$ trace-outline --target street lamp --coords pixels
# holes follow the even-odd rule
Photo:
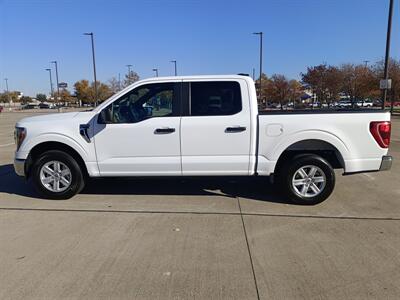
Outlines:
[[[259,97],[261,102],[262,100],[262,55],[263,37],[263,32],[256,32],[252,33],[255,35],[259,35],[260,37],[260,50],[259,65],[260,69],[259,88]]]
[[[44,69],[49,72],[50,80],[51,94],[50,94],[52,98],[53,94],[53,87],[52,78],[51,69],[49,68]]]
[[[57,62],[58,61],[52,61],[51,63],[55,64],[56,75],[57,91],[57,104],[60,98],[59,87],[58,71]]]
[[[128,83],[131,84],[131,68],[132,66],[133,65],[130,64],[126,65],[128,68]]]
[[[6,85],[7,96],[9,104],[10,106],[11,104],[10,103],[10,99],[8,85],[8,78],[4,78]]]
[[[94,36],[93,32],[88,32],[90,33],[84,33],[84,35],[87,35],[91,37],[92,55],[93,64],[94,78],[94,83],[95,101],[95,108],[97,105],[97,100],[98,102],[97,95],[97,84],[96,71],[95,58],[94,41]]]
[[[159,76],[158,73],[158,69],[156,68],[151,69],[155,72],[157,78]]]
[[[169,62],[174,63],[174,73],[176,77],[177,75],[177,61],[176,60],[172,60]]]
[[[389,8],[388,23],[387,32],[386,47],[385,60],[384,75],[384,79],[387,84],[388,78],[388,68],[390,51],[390,47],[391,31],[392,25],[393,5],[394,0],[390,0]],[[382,96],[382,109],[384,109],[387,96],[387,86],[383,89]],[[392,100],[391,111],[392,113],[393,111],[393,102]]]

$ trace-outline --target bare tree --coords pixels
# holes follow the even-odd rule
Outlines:
[[[108,82],[108,84],[110,91],[114,94],[120,91],[121,87],[120,89],[120,82],[114,77],[112,77]]]
[[[123,82],[123,87],[126,87],[135,82],[139,80],[140,79],[139,75],[135,72],[131,70],[128,74],[125,75],[124,84]]]

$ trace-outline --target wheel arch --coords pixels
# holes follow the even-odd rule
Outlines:
[[[39,143],[33,147],[30,151],[26,161],[25,167],[25,171],[26,177],[29,177],[32,165],[37,158],[44,152],[52,150],[56,150],[64,152],[72,156],[76,161],[80,167],[84,175],[84,176],[88,176],[88,170],[83,158],[79,152],[69,145],[61,142],[53,141],[49,141],[40,143]]]
[[[342,154],[335,145],[323,140],[317,139],[307,139],[298,141],[286,147],[280,154],[274,169],[275,174],[282,166],[286,162],[291,159],[295,156],[305,154],[314,154],[320,156],[330,163],[331,166],[335,169],[345,169],[345,161]]]

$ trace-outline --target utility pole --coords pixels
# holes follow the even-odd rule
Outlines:
[[[262,100],[262,55],[263,37],[263,32],[256,32],[252,33],[255,35],[259,35],[260,37],[260,47],[259,52],[260,50],[259,59],[260,74],[259,83],[259,95],[260,103]]]
[[[130,64],[126,65],[128,68],[128,83],[131,84],[131,68],[132,66],[133,65]]]
[[[367,68],[368,67],[368,63],[371,61],[368,60],[364,60],[365,67]]]
[[[121,80],[120,73],[118,73],[118,78],[119,92],[121,89]]]
[[[54,96],[53,93],[53,87],[52,78],[51,69],[49,68],[44,69],[49,72],[50,80],[50,89],[51,87],[50,92],[50,98]]]
[[[160,76],[158,74],[158,68],[153,68],[154,73],[155,71],[156,77]]]
[[[388,81],[388,68],[390,53],[390,49],[391,31],[392,25],[393,5],[394,0],[390,0],[389,6],[388,25],[387,29],[386,48],[385,59],[384,76],[384,80]],[[384,109],[387,96],[387,86],[383,89],[382,96],[382,109]],[[393,110],[393,102],[392,100],[391,111],[392,112]]]
[[[174,73],[176,77],[177,75],[177,61],[176,60],[172,60],[169,62],[174,63]]]
[[[97,85],[96,71],[95,58],[94,41],[94,36],[93,32],[88,32],[90,33],[84,33],[84,35],[88,35],[91,37],[92,55],[93,64],[94,78],[94,85],[95,103],[95,107],[97,107],[98,103]]]
[[[51,63],[55,64],[56,77],[57,91],[57,104],[60,99],[59,85],[58,72],[57,61],[52,61]]]
[[[254,81],[255,79],[255,68],[253,68],[252,71],[252,77]]]

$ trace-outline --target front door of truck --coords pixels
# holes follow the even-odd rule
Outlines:
[[[166,82],[140,85],[113,102],[103,109],[99,116],[99,120],[95,122],[94,137],[98,167],[102,176],[138,176],[181,175],[180,140],[180,90],[181,84],[176,82]]]
[[[248,89],[244,80],[207,80],[184,80],[184,91],[185,99],[183,99],[185,113],[182,117],[181,129],[182,175],[249,175],[250,154],[251,122],[249,98],[247,91]]]

